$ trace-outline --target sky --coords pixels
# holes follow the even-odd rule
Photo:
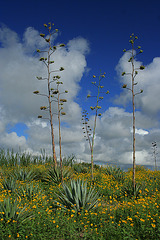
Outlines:
[[[104,91],[110,91],[108,95],[102,94],[104,98],[101,102],[101,117],[98,117],[97,121],[94,150],[94,162],[98,164],[113,164],[125,168],[131,166],[132,162],[132,114],[131,93],[121,86],[127,83],[130,87],[131,80],[129,76],[121,77],[122,72],[131,72],[131,66],[128,62],[129,54],[123,52],[123,49],[130,50],[129,38],[132,33],[138,36],[136,44],[142,47],[143,53],[137,56],[135,60],[135,66],[145,65],[145,70],[139,72],[136,78],[136,92],[143,88],[143,93],[136,96],[136,163],[154,169],[152,142],[156,141],[158,154],[159,150],[160,140],[160,44],[160,2],[156,0],[149,1],[105,0],[80,0],[60,1],[48,0],[44,1],[38,0],[18,1],[5,0],[1,2],[0,15],[0,148],[19,150],[35,155],[41,153],[41,149],[45,149],[47,154],[51,154],[51,138],[49,121],[42,119],[36,117],[43,114],[39,107],[47,105],[45,97],[33,95],[33,91],[37,90],[45,94],[47,90],[46,82],[37,80],[36,76],[45,76],[46,68],[39,60],[40,56],[35,49],[46,49],[47,45],[38,34],[47,32],[43,25],[52,22],[58,31],[53,40],[55,45],[64,43],[65,47],[57,50],[54,54],[54,70],[64,66],[64,71],[59,74],[63,83],[61,91],[67,90],[68,94],[62,96],[68,100],[64,105],[65,116],[61,116],[62,146],[62,156],[68,156],[75,155],[77,160],[90,162],[90,149],[82,130],[83,125],[81,118],[83,110],[87,110],[91,128],[93,125],[95,112],[90,110],[90,107],[95,105],[95,98],[88,99],[87,95],[97,96],[97,88],[91,84],[94,75],[98,78],[101,73],[106,73],[102,83]],[[59,157],[58,134],[58,127],[57,116],[54,114],[54,127],[57,157]],[[157,165],[160,166],[160,156],[157,154]],[[57,110],[55,104],[53,108]]]

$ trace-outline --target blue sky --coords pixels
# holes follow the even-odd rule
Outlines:
[[[139,88],[144,88],[143,96],[138,97],[136,104],[137,114],[137,163],[152,166],[153,162],[151,145],[152,141],[157,141],[157,148],[159,143],[159,118],[160,108],[158,91],[160,87],[159,79],[160,59],[160,31],[160,4],[158,0],[148,1],[109,1],[105,0],[59,1],[40,1],[36,0],[20,1],[14,1],[6,0],[1,3],[0,14],[0,65],[1,69],[0,78],[1,85],[0,90],[0,101],[1,117],[0,122],[1,138],[0,147],[18,149],[19,145],[25,151],[29,151],[35,154],[40,152],[40,148],[45,148],[50,154],[50,139],[49,126],[43,121],[39,123],[36,117],[39,113],[38,109],[43,100],[37,99],[29,94],[39,87],[35,79],[36,74],[42,70],[37,61],[38,57],[35,52],[37,46],[42,46],[37,34],[44,31],[43,24],[52,21],[60,31],[55,41],[65,43],[67,51],[56,55],[57,64],[65,64],[63,79],[65,87],[69,87],[69,101],[70,106],[66,106],[67,116],[64,120],[65,123],[62,128],[63,136],[63,155],[75,154],[77,158],[86,161],[90,161],[89,149],[83,138],[79,121],[81,112],[84,108],[89,111],[92,125],[93,117],[89,109],[93,103],[86,98],[89,91],[94,95],[96,91],[91,84],[93,74],[98,76],[101,71],[107,73],[104,82],[104,89],[111,92],[105,97],[102,103],[102,118],[98,119],[95,147],[95,162],[100,163],[116,163],[121,165],[130,164],[132,157],[131,110],[129,93],[120,88],[126,80],[121,78],[121,71],[130,69],[125,63],[127,57],[123,52],[123,48],[130,49],[129,37],[133,32],[138,36],[137,45],[141,45],[144,52],[137,58],[136,65],[141,63],[147,67],[138,77]],[[57,124],[55,119],[55,136]],[[69,133],[70,139],[66,138]]]

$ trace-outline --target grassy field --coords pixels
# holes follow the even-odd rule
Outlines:
[[[131,182],[132,176],[132,171],[123,172],[120,168],[108,166],[104,167],[95,166],[94,175],[94,183],[91,183],[90,164],[78,164],[65,160],[63,169],[64,177],[64,182],[62,185],[60,173],[54,173],[54,169],[48,158],[44,163],[42,158],[33,158],[29,155],[13,155],[13,153],[4,154],[1,150],[0,159],[0,240],[14,239],[53,240],[64,240],[91,239],[96,240],[100,239],[108,240],[141,239],[156,240],[160,239],[160,171],[154,171],[138,166],[136,170],[136,191],[134,194]],[[64,201],[65,186],[71,186],[70,182],[78,179],[81,179],[84,184],[87,182],[86,189],[88,192],[92,189],[93,193],[86,204],[80,208],[75,204],[70,204]],[[83,192],[81,197],[83,198],[85,193]],[[95,203],[91,209],[92,202]]]

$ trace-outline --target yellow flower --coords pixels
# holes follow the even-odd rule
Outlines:
[[[155,224],[151,224],[154,229],[156,226]]]
[[[20,237],[19,233],[17,233],[17,237]]]
[[[58,226],[57,224],[56,228],[60,227]]]
[[[55,223],[55,220],[53,220],[53,223]]]
[[[145,220],[141,218],[140,221],[145,222]]]

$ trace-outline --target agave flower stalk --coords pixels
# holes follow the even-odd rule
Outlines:
[[[91,155],[91,174],[92,180],[94,179],[93,174],[94,163],[93,162],[93,155],[94,143],[96,127],[97,120],[97,116],[101,116],[101,113],[98,114],[98,112],[101,108],[101,106],[99,106],[99,102],[104,98],[100,96],[100,93],[104,93],[104,92],[101,92],[101,88],[102,90],[104,86],[102,85],[101,84],[102,79],[106,78],[105,77],[105,73],[101,74],[101,72],[98,78],[98,83],[94,82],[91,83],[97,88],[97,96],[92,96],[89,94],[88,93],[87,98],[94,97],[96,97],[96,103],[94,107],[91,106],[90,108],[91,110],[95,110],[94,124],[93,129],[92,137],[87,128],[86,127],[87,140],[89,140],[90,149]],[[86,113],[85,111],[84,114],[82,116],[84,121],[85,121],[84,123],[86,126],[89,120],[86,116],[85,117]],[[94,74],[93,76],[94,80],[96,77]],[[105,93],[107,94],[110,92],[108,91],[106,92]]]
[[[153,153],[155,165],[155,171],[157,171],[157,167],[156,160],[157,160],[156,157],[157,153],[158,155],[157,150],[157,144],[155,140],[154,142],[152,142]]]
[[[132,67],[131,73],[122,72],[122,76],[129,75],[131,76],[131,88],[127,87],[127,84],[125,84],[121,87],[128,89],[130,92],[131,90],[132,98],[132,118],[133,124],[132,122],[133,128],[133,179],[132,177],[133,186],[134,192],[136,188],[135,172],[136,170],[135,150],[135,96],[142,93],[143,91],[142,89],[138,92],[135,93],[135,85],[137,85],[137,82],[135,82],[135,77],[137,76],[138,72],[138,70],[142,70],[146,68],[142,65],[138,68],[135,68],[135,57],[139,54],[143,52],[143,49],[142,51],[140,46],[139,45],[136,49],[134,45],[135,44],[135,40],[139,38],[133,34],[131,34],[129,42],[130,42],[132,47],[131,50],[126,51],[126,49],[122,50],[125,52],[129,52],[131,56],[128,61],[129,62],[131,63],[131,67]],[[137,54],[136,51],[136,50],[138,50]]]
[[[57,86],[56,91],[55,89],[51,89],[52,91],[52,95],[50,96],[54,99],[51,101],[57,102],[58,106],[58,123],[59,127],[58,125],[59,131],[59,143],[60,159],[60,165],[61,171],[62,181],[63,183],[63,178],[62,161],[62,152],[61,135],[61,115],[66,115],[66,113],[61,111],[63,110],[63,103],[67,102],[67,100],[66,99],[62,99],[60,98],[61,94],[68,93],[68,91],[67,90],[63,92],[60,92],[59,87],[59,86],[64,83],[62,81],[61,83],[58,79],[56,82]]]
[[[38,80],[47,80],[47,84],[48,88],[47,87],[48,93],[49,94],[43,94],[38,92],[40,91],[35,91],[33,92],[34,94],[43,96],[47,97],[48,101],[48,106],[43,106],[42,105],[41,110],[48,110],[49,114],[49,118],[51,128],[51,133],[52,147],[53,159],[55,167],[57,167],[57,161],[55,147],[54,131],[53,124],[52,104],[51,93],[51,83],[54,83],[57,79],[61,78],[58,76],[54,76],[52,81],[51,79],[52,75],[52,74],[59,71],[63,71],[65,69],[62,67],[60,67],[59,70],[51,70],[51,65],[55,63],[54,62],[51,58],[52,54],[56,51],[58,47],[62,47],[66,45],[62,44],[58,45],[60,46],[52,46],[52,35],[58,32],[58,29],[55,29],[53,32],[52,28],[54,24],[48,23],[48,25],[44,23],[44,27],[47,28],[48,32],[48,36],[42,33],[40,35],[48,44],[48,50],[46,51],[42,51],[39,49],[37,49],[37,53],[46,53],[47,57],[41,57],[39,60],[44,63],[47,69],[47,77],[37,77]],[[42,114],[37,117],[39,118],[43,118]],[[44,119],[48,119],[48,118],[44,118]]]

